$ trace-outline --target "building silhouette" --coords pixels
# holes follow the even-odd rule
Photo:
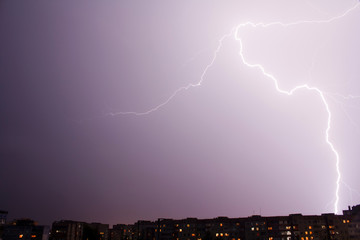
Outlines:
[[[85,223],[83,222],[79,222],[68,220],[63,220],[61,221],[57,221],[52,224],[52,227],[50,236],[50,240],[83,240],[84,238],[84,227]]]
[[[274,216],[266,217],[258,215],[242,218],[237,218],[219,217],[211,219],[205,219],[189,218],[177,220],[160,218],[156,221],[146,221],[140,220],[133,224],[117,224],[110,228],[108,224],[79,222],[79,221],[64,220],[53,222],[49,238],[49,228],[45,226],[38,226],[33,220],[27,219],[22,219],[0,225],[0,240],[95,240],[360,240],[360,204],[344,210],[342,215],[329,214],[313,215],[291,214],[287,216]]]
[[[17,219],[19,220],[15,220],[8,224],[4,226],[2,236],[1,238],[4,240],[48,240],[49,232],[49,227],[47,226],[39,226],[34,220],[28,219]]]
[[[61,221],[57,221],[53,223],[51,231],[50,240],[109,240],[109,224],[93,223],[89,223],[67,220],[63,220]]]
[[[328,214],[316,215],[311,215],[293,214],[286,216],[265,217],[258,215],[245,218],[236,218],[220,217],[212,219],[204,219],[190,218],[178,220],[168,219],[158,219],[158,221],[150,222],[140,221],[132,225],[115,225],[111,232],[111,240],[213,240],[360,240],[360,204],[344,211],[343,215]],[[119,230],[119,235],[114,233]]]

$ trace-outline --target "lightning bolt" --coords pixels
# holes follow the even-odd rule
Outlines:
[[[140,116],[150,114],[165,106],[182,91],[188,90],[191,88],[200,87],[204,81],[208,71],[213,65],[223,45],[223,41],[227,38],[233,37],[240,45],[239,55],[242,61],[245,66],[259,70],[264,76],[273,81],[275,88],[277,92],[291,96],[296,92],[301,90],[305,90],[313,92],[318,95],[324,106],[328,115],[327,121],[327,125],[325,133],[325,140],[335,157],[337,178],[336,183],[334,209],[336,215],[339,211],[338,207],[339,201],[339,194],[341,178],[340,163],[340,156],[330,139],[330,135],[332,114],[329,105],[325,96],[326,93],[316,87],[310,86],[307,84],[299,85],[289,90],[284,90],[280,88],[278,79],[273,75],[266,71],[264,67],[260,64],[252,64],[247,61],[243,53],[243,42],[241,38],[241,30],[247,27],[258,28],[267,28],[275,26],[280,26],[285,28],[298,25],[307,24],[321,24],[330,23],[346,16],[357,8],[360,4],[358,1],[354,6],[348,9],[340,15],[324,20],[303,20],[289,23],[275,22],[266,23],[258,22],[260,23],[247,22],[240,24],[233,28],[230,32],[219,39],[219,44],[214,52],[213,57],[209,64],[205,68],[200,76],[200,80],[196,83],[191,83],[185,86],[179,88],[175,91],[162,103],[146,111],[142,112],[129,111],[125,112],[110,112],[106,114],[106,116],[129,115],[133,115]],[[357,98],[357,96],[348,95],[347,98]]]

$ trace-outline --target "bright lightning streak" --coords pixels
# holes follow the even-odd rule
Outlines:
[[[211,62],[207,65],[202,74],[198,83],[193,84],[189,84],[186,86],[178,88],[174,93],[167,98],[167,100],[160,104],[144,112],[136,112],[132,111],[124,112],[111,112],[106,115],[108,115],[112,116],[121,115],[133,115],[140,116],[149,114],[158,110],[168,104],[179,92],[190,89],[190,88],[202,86],[201,85],[209,68],[213,65],[222,46],[222,42],[227,38],[233,35],[233,31],[229,32],[231,33],[225,35],[219,40],[219,44],[216,50],[215,49],[214,55]]]
[[[336,159],[336,171],[337,175],[336,184],[335,196],[334,211],[336,215],[338,213],[339,195],[341,177],[340,166],[340,158],[339,154],[330,140],[330,134],[332,114],[328,103],[325,97],[325,93],[316,87],[312,87],[306,84],[297,86],[290,90],[284,90],[279,87],[278,79],[268,72],[265,69],[261,64],[250,64],[245,58],[243,52],[243,44],[240,35],[240,30],[246,27],[259,28],[257,27],[266,28],[274,26],[289,27],[304,24],[320,24],[329,23],[342,18],[346,16],[357,8],[360,4],[358,1],[354,6],[350,8],[340,15],[331,18],[326,20],[319,20],[315,21],[307,20],[303,20],[289,23],[275,22],[265,23],[259,22],[261,23],[246,22],[238,25],[220,39],[211,61],[205,68],[198,82],[194,84],[192,83],[186,86],[178,88],[173,94],[162,103],[144,112],[137,112],[133,111],[123,112],[111,112],[107,114],[108,116],[125,115],[133,115],[140,116],[150,114],[158,110],[166,105],[180,92],[195,87],[201,86],[209,69],[214,63],[225,39],[233,36],[235,40],[239,42],[240,46],[239,55],[244,65],[250,68],[254,68],[260,70],[262,74],[273,81],[275,88],[279,93],[288,95],[289,97],[299,90],[307,90],[316,93],[320,98],[325,108],[328,115],[327,122],[327,127],[325,133],[325,139]],[[349,95],[348,98],[356,98],[358,97]]]
[[[241,38],[236,37],[240,44],[240,50],[239,54],[243,62],[247,67],[259,69],[263,74],[265,76],[269,78],[274,82],[276,90],[280,93],[285,94],[289,96],[293,95],[296,91],[304,89],[315,92],[319,95],[323,103],[328,114],[326,133],[326,137],[325,138],[327,143],[330,147],[336,158],[336,167],[337,175],[336,186],[335,197],[334,212],[338,214],[339,193],[341,176],[340,167],[339,168],[340,163],[340,159],[339,155],[329,137],[329,133],[331,128],[331,119],[332,115],[330,109],[323,92],[319,89],[315,87],[311,87],[306,84],[297,86],[292,89],[288,91],[279,88],[278,80],[274,76],[267,72],[262,65],[258,64],[252,64],[248,63],[244,57],[243,52],[243,48]]]

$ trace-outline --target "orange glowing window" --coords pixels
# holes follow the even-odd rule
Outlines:
[[[23,238],[23,234],[21,234],[20,233],[19,238]]]
[[[36,238],[36,235],[32,235],[31,238]]]
[[[268,230],[272,230],[272,227],[268,227]]]

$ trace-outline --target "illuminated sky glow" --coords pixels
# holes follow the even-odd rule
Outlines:
[[[329,135],[331,127],[331,112],[323,92],[319,89],[315,87],[311,87],[306,84],[302,85],[299,85],[288,91],[279,88],[278,80],[272,75],[267,72],[261,64],[252,64],[247,62],[243,54],[243,46],[239,31],[248,26],[256,28],[257,27],[265,28],[278,25],[285,27],[295,26],[301,24],[327,24],[339,19],[345,17],[359,6],[357,2],[353,7],[347,10],[343,14],[331,18],[327,20],[318,20],[316,21],[306,20],[289,23],[276,22],[264,23],[256,23],[248,22],[238,25],[235,29],[237,30],[232,30],[230,34],[225,35],[219,40],[219,44],[214,54],[214,57],[209,65],[207,65],[201,76],[200,81],[196,84],[190,84],[184,87],[177,89],[166,101],[147,111],[143,112],[113,112],[107,113],[111,116],[132,114],[138,116],[149,114],[159,109],[169,103],[180,91],[187,90],[192,87],[197,87],[201,85],[208,70],[214,63],[218,53],[221,49],[223,40],[228,37],[233,36],[240,44],[240,49],[239,54],[244,64],[249,67],[258,69],[266,76],[274,82],[276,90],[282,94],[293,95],[296,91],[304,89],[316,92],[319,96],[324,105],[328,114],[327,126],[325,134],[325,140],[334,154],[336,159],[335,163],[337,172],[335,193],[334,210],[335,214],[339,214],[339,210],[338,206],[339,202],[339,193],[341,177],[340,166],[340,158],[338,153],[333,144],[330,140]],[[360,98],[356,96],[349,95],[342,98],[349,99]]]
[[[114,3],[70,3],[50,3],[39,1],[29,8],[8,2],[0,6],[0,16],[12,23],[11,27],[0,24],[0,30],[5,31],[2,46],[7,46],[0,60],[5,67],[1,77],[9,80],[3,91],[3,111],[8,117],[2,139],[1,154],[7,161],[1,173],[1,189],[9,197],[0,203],[15,216],[29,216],[46,222],[63,218],[115,223],[162,217],[182,218],[187,217],[245,216],[253,214],[277,215],[301,212],[305,214],[338,213],[349,205],[358,204],[360,199],[358,175],[359,108],[358,59],[360,52],[357,42],[360,38],[356,31],[360,15],[357,1],[320,1],[291,4],[281,0],[273,4],[260,1],[233,3],[228,6],[205,2],[194,4],[186,1],[173,6],[163,2],[143,4],[122,2]],[[21,206],[15,200],[24,194],[28,196],[35,194],[36,198]],[[25,179],[32,179],[37,190],[32,194],[24,184]],[[29,21],[15,21],[11,13],[19,14]],[[16,175],[12,188],[5,184]]]

